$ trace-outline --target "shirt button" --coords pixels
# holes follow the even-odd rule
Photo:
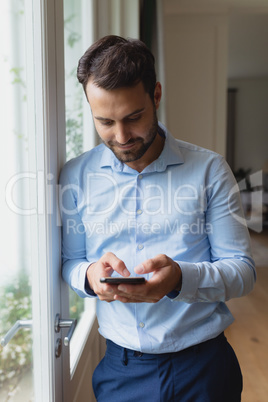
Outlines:
[[[144,328],[145,324],[142,322],[140,322],[139,325],[140,328]]]
[[[143,176],[142,174],[139,174],[138,177],[140,180],[144,177]]]
[[[140,209],[138,209],[137,212],[138,215],[141,215],[143,211]]]
[[[139,250],[141,250],[145,247],[144,246],[143,244],[139,244],[138,247]]]

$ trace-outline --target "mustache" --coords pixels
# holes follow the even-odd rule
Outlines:
[[[108,141],[108,145],[111,146],[116,146],[129,145],[133,144],[137,142],[142,142],[143,140],[143,139],[139,137],[134,139],[133,138],[129,139],[126,143],[122,144],[123,143],[119,143],[116,141]]]

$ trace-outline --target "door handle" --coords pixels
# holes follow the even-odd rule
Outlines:
[[[15,323],[11,328],[1,340],[1,345],[2,347],[6,346],[9,342],[15,335],[19,329],[24,328],[30,328],[32,325],[32,320],[19,320],[15,322]]]
[[[64,346],[68,346],[71,338],[75,329],[77,323],[77,319],[60,319],[60,315],[58,314],[56,315],[55,324],[55,332],[57,333],[59,332],[61,328],[70,328],[65,338],[64,339]],[[14,337],[18,330],[26,328],[31,328],[32,326],[32,320],[17,320],[15,323],[1,340],[1,345],[2,347],[6,346],[13,337]]]
[[[60,314],[56,314],[55,323],[55,332],[57,333],[59,332],[61,328],[69,328],[69,330],[67,334],[64,339],[64,345],[67,346],[69,345],[70,341],[76,326],[77,322],[77,320],[75,319],[62,319],[60,318]]]

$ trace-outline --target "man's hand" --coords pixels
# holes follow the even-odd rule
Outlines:
[[[120,284],[117,288],[117,290],[114,295],[114,299],[126,303],[134,303],[141,302],[154,303],[158,301],[173,290],[180,290],[182,279],[181,270],[178,264],[166,255],[161,254],[145,261],[134,269],[137,274],[142,274],[153,273],[151,279],[144,284],[140,285],[136,285]]]
[[[102,256],[98,262],[91,264],[87,270],[87,277],[90,288],[97,294],[100,300],[104,300],[108,302],[114,301],[115,292],[117,291],[117,286],[113,285],[105,284],[100,284],[100,277],[108,277],[112,275],[113,271],[115,271],[124,277],[129,277],[130,273],[127,269],[123,261],[118,258],[112,253],[108,252]]]

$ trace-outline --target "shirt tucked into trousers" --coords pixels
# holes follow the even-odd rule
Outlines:
[[[105,357],[96,368],[93,378],[93,388],[98,402],[230,402],[241,402],[242,377],[239,365],[233,350],[222,333],[216,338],[176,353],[152,354],[147,354],[120,347],[112,342],[107,340],[107,349]]]

